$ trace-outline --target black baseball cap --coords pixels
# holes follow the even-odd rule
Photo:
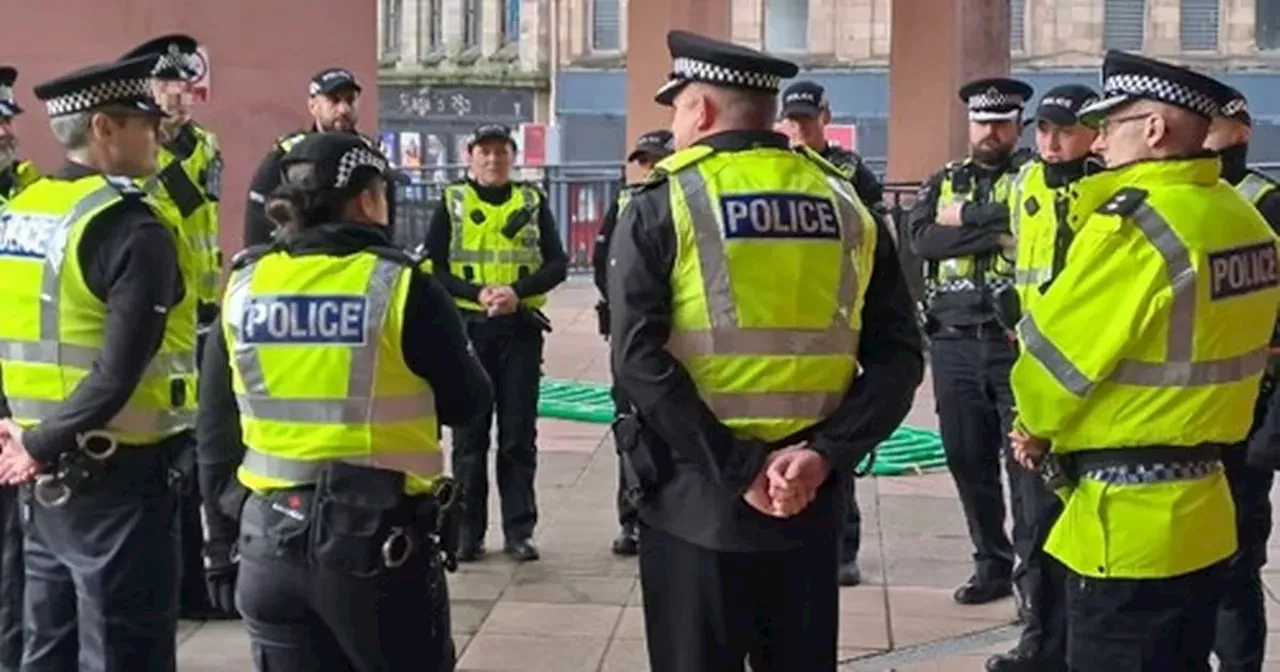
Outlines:
[[[327,95],[343,89],[351,89],[358,93],[363,91],[354,74],[348,69],[335,67],[324,70],[318,73],[311,79],[309,87],[309,95]]]
[[[513,149],[517,147],[512,130],[507,126],[500,124],[487,123],[479,125],[467,139],[466,146],[469,152],[477,143],[487,140],[503,140],[510,144]]]
[[[1071,126],[1079,123],[1079,114],[1082,109],[1098,101],[1100,97],[1097,91],[1088,86],[1073,84],[1069,84],[1052,88],[1043,95],[1039,101],[1036,113],[1036,119],[1047,121],[1058,126]]]
[[[801,81],[793,84],[786,89],[782,96],[782,103],[781,118],[798,117],[815,118],[830,107],[826,98],[824,87],[812,81]]]
[[[673,150],[673,134],[667,130],[655,130],[643,134],[638,138],[634,148],[627,158],[628,163],[635,161],[646,156],[658,159],[668,156]]]

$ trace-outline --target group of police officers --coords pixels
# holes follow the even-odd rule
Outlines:
[[[1260,576],[1270,524],[1268,494],[1277,457],[1268,357],[1279,301],[1274,183],[1244,166],[1250,116],[1240,94],[1201,74],[1127,53],[1106,54],[1101,93],[1075,85],[1046,92],[1035,113],[1036,157],[1014,153],[1031,87],[1012,79],[982,79],[960,89],[969,111],[971,154],[929,179],[908,219],[911,242],[926,265],[926,293],[917,311],[886,224],[879,185],[856,157],[821,139],[832,112],[821,87],[802,81],[777,95],[797,65],[742,47],[675,30],[667,37],[674,67],[654,100],[672,109],[671,130],[645,134],[630,157],[650,170],[612,209],[596,256],[618,408],[620,554],[638,554],[651,669],[667,671],[835,670],[839,586],[858,583],[855,469],[904,419],[924,372],[922,331],[928,339],[944,444],[974,542],[974,574],[953,596],[974,605],[1015,593],[1026,630],[1018,648],[987,663],[990,670],[1207,670],[1212,651],[1228,670],[1260,670],[1266,628]],[[0,70],[0,160],[6,201],[0,216],[0,376],[7,419],[1,420],[0,670],[174,670],[178,613],[244,616],[258,670],[451,670],[455,664],[444,570],[484,555],[489,431],[496,415],[504,551],[517,561],[535,560],[536,403],[546,319],[539,310],[568,264],[543,193],[509,177],[516,145],[506,127],[483,125],[468,140],[469,175],[447,186],[423,248],[409,253],[391,242],[388,188],[397,179],[374,142],[356,132],[359,83],[342,67],[318,73],[307,94],[314,127],[279,138],[261,165],[247,198],[247,241],[220,296],[217,221],[221,160],[215,139],[186,114],[196,40],[170,34],[124,56],[35,86],[67,161],[47,176],[15,157],[13,69]],[[1012,488],[1013,542],[1003,534],[1002,455]],[[443,475],[440,424],[452,425],[455,480]],[[179,605],[182,581],[207,603]],[[182,562],[183,538],[203,567]]]

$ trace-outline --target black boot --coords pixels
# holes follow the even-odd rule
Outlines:
[[[637,555],[639,547],[639,540],[637,527],[633,524],[627,524],[622,527],[619,535],[612,543],[611,550],[614,555],[628,557]]]

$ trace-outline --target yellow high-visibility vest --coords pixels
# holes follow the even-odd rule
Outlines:
[[[444,191],[445,206],[450,217],[451,239],[449,254],[451,274],[470,282],[481,285],[509,285],[537,270],[543,262],[540,244],[541,239],[538,218],[543,196],[534,186],[522,183],[513,183],[510,197],[504,204],[496,205],[485,202],[467,182],[449,184]],[[534,309],[545,306],[546,294],[521,297],[520,303]],[[475,302],[454,297],[459,308],[483,312],[484,308]],[[524,219],[523,225],[514,228],[515,218]]]
[[[292,256],[280,250],[237,260],[229,282],[222,316],[246,453],[237,477],[249,489],[259,493],[316,482],[324,466],[337,460],[402,472],[406,475],[406,494],[429,492],[443,470],[433,390],[429,383],[410,370],[403,356],[404,311],[413,270],[410,258],[394,259],[367,251],[343,256],[316,255]]]
[[[56,410],[90,372],[102,351],[107,312],[106,301],[95,296],[87,284],[79,260],[79,246],[86,229],[97,216],[124,199],[139,199],[156,208],[130,180],[93,175],[73,180],[49,178],[36,181],[10,201],[0,217],[0,293],[6,306],[0,319],[0,372],[3,376],[3,388],[15,420],[25,427],[33,427]],[[150,445],[193,426],[195,399],[196,296],[187,283],[182,302],[169,310],[162,345],[123,409],[104,428],[123,444]],[[171,226],[185,282],[190,284],[191,253],[182,236]]]
[[[770,147],[721,154],[703,145],[673,153],[657,165],[667,175],[678,250],[670,278],[673,305],[672,328],[667,348],[690,373],[702,398],[719,420],[741,435],[773,442],[815,425],[835,409],[860,371],[857,356],[864,296],[873,268],[877,231],[874,220],[842,174],[804,151]]]
[[[986,255],[957,257],[925,263],[925,279],[933,292],[976,291],[980,282],[990,285],[1012,282],[1014,259],[1002,252],[994,252]],[[944,168],[946,175],[941,184],[936,206],[939,210],[957,201],[978,202],[979,195],[967,173],[973,159],[967,159],[962,162],[950,162]],[[996,180],[985,202],[1004,203],[1008,201],[1013,181],[1013,173],[1004,173]],[[962,175],[966,176],[964,180],[958,179]]]
[[[0,193],[0,206],[4,205],[24,189],[43,177],[37,166],[29,160],[20,160],[14,166],[14,179],[7,193]]]
[[[160,147],[156,174],[142,182],[145,190],[157,201],[176,222],[194,252],[192,272],[197,279],[194,289],[200,301],[207,304],[216,304],[220,297],[218,285],[221,274],[221,260],[218,213],[223,163],[216,135],[191,122],[190,127],[197,140],[195,146],[189,154],[180,157],[176,152],[177,148],[172,142]]]
[[[1214,158],[1144,161],[1084,178],[1079,184],[1080,211],[1091,213],[1074,240],[1063,272],[1017,327],[1022,350],[1010,377],[1021,423],[1031,435],[1051,440],[1054,452],[1068,454],[1130,448],[1138,461],[1144,447],[1187,447],[1236,444],[1247,437],[1280,297],[1276,274],[1277,238],[1257,211],[1218,178],[1221,164]],[[1160,578],[1190,573],[1230,557],[1237,545],[1233,504],[1220,461],[1203,461],[1143,470],[1106,470],[1081,474],[1045,549],[1078,574],[1097,577]]]
[[[1076,183],[1057,188],[1049,187],[1045,178],[1045,164],[1038,159],[1024,165],[1015,179],[1009,197],[1011,229],[1016,241],[1015,265],[1013,274],[1015,290],[1019,297],[1022,311],[1027,313],[1042,294],[1042,288],[1053,279],[1055,262],[1062,263],[1059,257],[1066,250],[1059,250],[1059,246],[1069,247],[1069,241],[1084,219],[1081,213],[1074,211],[1078,196]],[[1068,240],[1059,240],[1065,235]]]

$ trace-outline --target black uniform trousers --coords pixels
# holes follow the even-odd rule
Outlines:
[[[190,472],[180,496],[180,525],[182,561],[181,567],[180,612],[184,616],[201,617],[210,616],[214,610],[209,600],[204,575],[203,550],[204,540],[204,527],[202,515],[202,500],[198,485],[198,466],[194,458],[195,438],[193,432],[190,460],[184,468]],[[207,341],[207,330],[197,336],[197,364],[203,361],[204,346]],[[216,321],[211,328],[216,328]]]
[[[1267,632],[1265,597],[1260,571],[1267,561],[1267,547],[1272,525],[1270,494],[1274,479],[1274,472],[1256,469],[1246,464],[1246,447],[1242,445],[1224,451],[1223,459],[1236,513],[1239,550],[1225,570],[1224,585],[1217,620],[1217,634],[1213,649],[1220,661],[1220,672],[1260,672],[1263,666]]]
[[[616,498],[616,507],[620,525],[624,528],[631,528],[638,524],[638,511],[625,494],[626,478],[622,460],[618,458],[618,482]],[[611,395],[614,404],[616,417],[629,406],[624,393],[619,386],[615,385],[611,389]],[[620,454],[620,450],[615,450],[615,454]]]
[[[24,582],[23,533],[21,524],[18,488],[11,486],[0,486],[0,672],[17,672],[21,661],[23,645],[23,626],[22,621]]]
[[[1042,505],[1033,532],[1035,542],[1026,560],[1015,571],[1025,608],[1025,622],[1019,645],[1021,650],[1038,656],[1041,666],[1040,672],[1056,672],[1066,669],[1067,624],[1065,608],[1067,569],[1044,551],[1044,544],[1063,509],[1062,501],[1050,493],[1050,499],[1036,502]]]
[[[1139,580],[1121,579],[1094,579],[1072,574],[1068,577],[1066,590],[1068,622],[1068,659],[1071,672],[1209,672],[1209,658],[1215,636],[1217,612],[1227,565],[1225,561],[1198,571],[1171,578]]]
[[[106,472],[85,485],[61,508],[46,508],[30,499],[29,490],[24,491],[22,509],[25,533],[25,644],[22,672],[173,672],[176,668],[176,644],[180,561],[178,503],[173,491],[172,453],[185,436],[179,436],[157,446],[121,446],[106,463]]]
[[[514,317],[491,320],[464,314],[468,332],[478,357],[494,387],[496,412],[487,413],[465,428],[454,430],[452,440],[452,468],[462,491],[463,519],[460,542],[464,545],[480,546],[483,542],[487,526],[488,481],[487,457],[490,445],[490,429],[496,413],[497,435],[496,478],[500,496],[503,528],[506,540],[512,542],[530,539],[537,521],[537,512],[535,491],[537,412],[544,339],[541,330]]]
[[[312,538],[311,497],[292,491],[248,498],[241,518],[240,561],[235,600],[251,639],[252,655],[258,672],[452,672],[456,655],[451,635],[447,585],[436,546],[418,546],[403,565],[367,577],[325,568],[309,560]]]
[[[979,328],[946,328],[930,340],[930,359],[934,392],[947,464],[955,482],[974,548],[975,576],[981,581],[1003,581],[1015,578],[1020,591],[1034,590],[1035,581],[1024,578],[1027,561],[1036,545],[1034,529],[1045,508],[1053,505],[1052,496],[1037,475],[1019,466],[1008,454],[1007,435],[1011,428],[1014,402],[1009,382],[1010,371],[1017,352],[1004,338],[1000,330],[992,325]],[[1013,544],[1005,532],[1005,507],[1000,469],[1002,458],[1008,474],[1013,522]],[[1020,561],[1018,576],[1013,578],[1015,550]]]
[[[860,548],[861,536],[861,514],[856,495],[856,478],[850,476],[847,480],[848,498],[848,508],[841,533],[840,544],[840,564],[856,563]]]
[[[742,672],[747,658],[753,672],[835,672],[837,663],[838,599],[836,535],[795,549],[781,552],[721,552],[697,546],[641,522],[639,563],[650,669],[665,672]]]

